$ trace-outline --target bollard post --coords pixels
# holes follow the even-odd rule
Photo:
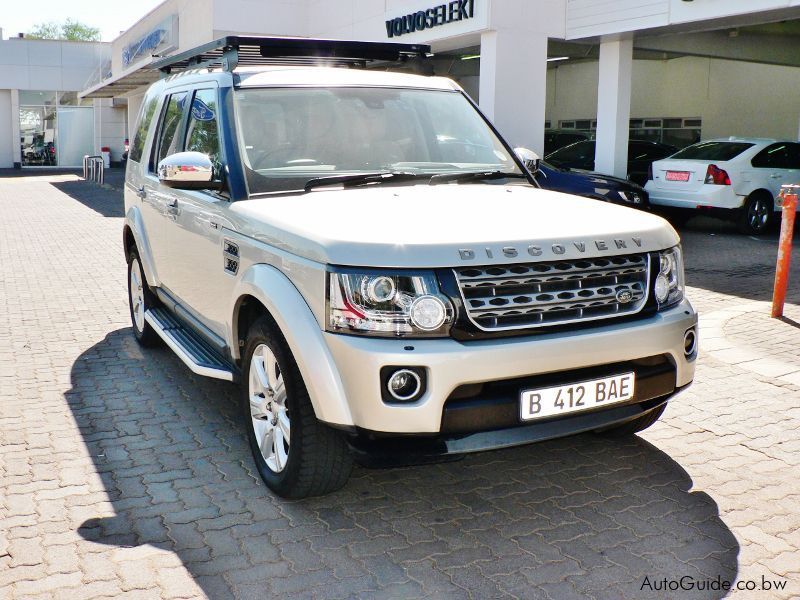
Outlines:
[[[798,200],[798,192],[800,185],[785,185],[781,188],[780,198],[782,206],[782,216],[773,295],[772,309],[771,316],[776,319],[783,316],[784,307],[788,284],[789,273],[791,265],[791,257],[794,226]]]

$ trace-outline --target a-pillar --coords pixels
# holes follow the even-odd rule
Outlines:
[[[143,94],[128,95],[127,116],[127,136],[132,143],[136,128],[138,115],[144,98],[144,92]]]
[[[633,39],[618,39],[602,40],[600,45],[595,170],[599,172],[625,178],[629,174],[627,169],[631,94],[631,84],[633,60]]]
[[[542,155],[544,147],[544,131],[546,96],[547,58],[548,40],[546,34],[504,29],[500,31],[488,31],[481,35],[479,102],[481,109],[493,122],[503,136],[514,146],[526,147]]]

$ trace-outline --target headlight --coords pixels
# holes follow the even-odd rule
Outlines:
[[[361,272],[345,270],[329,271],[327,330],[332,332],[384,336],[447,336],[453,319],[454,310],[447,297],[440,293],[436,276],[431,272],[396,273],[390,272]]]
[[[630,192],[618,191],[618,194],[622,200],[628,203],[637,204],[641,204],[642,200],[639,194],[635,192]]]
[[[681,247],[677,246],[659,253],[659,272],[656,278],[654,288],[656,299],[660,310],[671,307],[680,302],[684,297],[685,283]]]

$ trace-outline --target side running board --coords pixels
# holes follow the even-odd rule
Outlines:
[[[209,344],[194,332],[185,327],[167,311],[161,307],[145,311],[145,319],[165,342],[186,365],[190,370],[198,375],[230,381],[234,381],[234,372],[228,362]]]

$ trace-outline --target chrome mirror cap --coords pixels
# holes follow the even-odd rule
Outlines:
[[[213,164],[208,155],[199,152],[187,151],[169,155],[159,162],[157,170],[159,181],[167,186],[176,188],[195,189],[208,188],[213,180]]]
[[[513,149],[517,156],[523,163],[530,173],[534,176],[539,170],[540,156],[532,150],[522,147],[518,147]]]

